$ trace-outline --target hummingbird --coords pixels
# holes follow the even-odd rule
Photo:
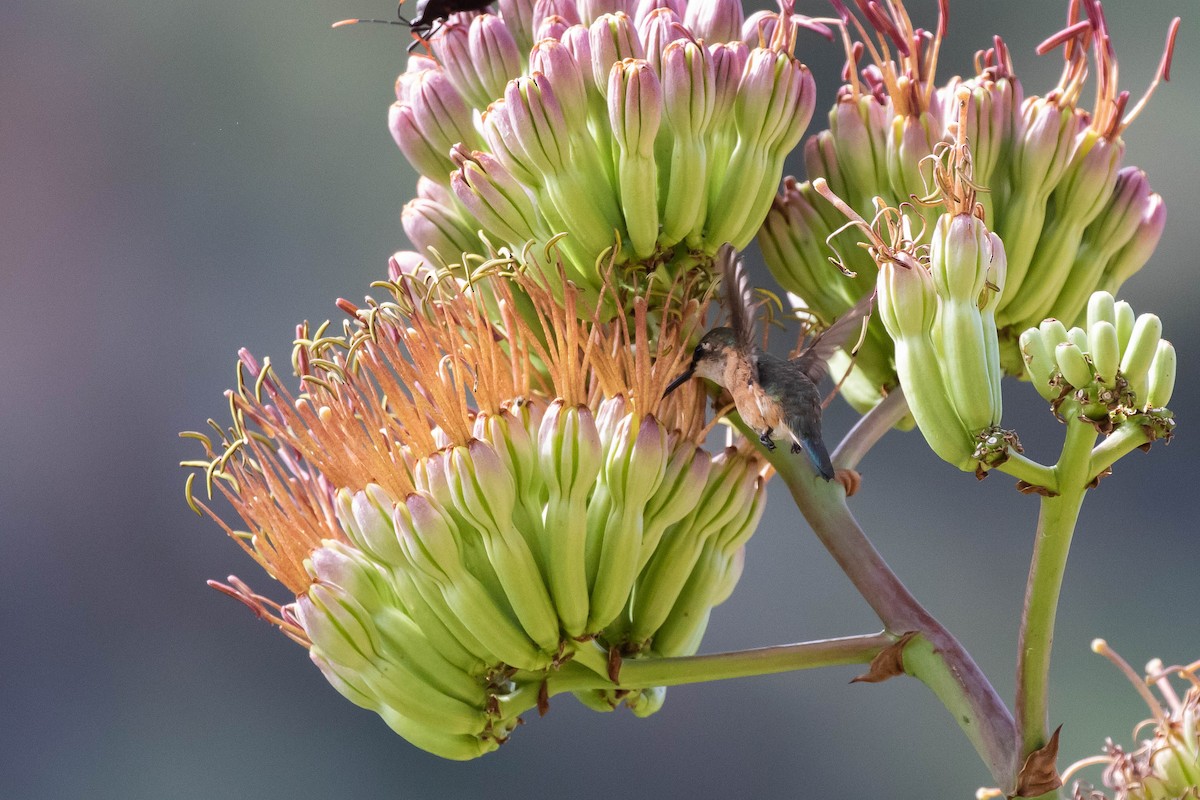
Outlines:
[[[847,341],[852,333],[860,331],[872,305],[873,293],[869,294],[829,327],[807,342],[794,358],[784,359],[763,350],[755,343],[753,295],[740,257],[730,244],[719,249],[716,257],[721,271],[730,325],[710,329],[695,347],[689,367],[666,387],[664,397],[693,377],[707,378],[727,390],[744,422],[758,434],[760,442],[770,450],[775,450],[774,434],[791,439],[791,453],[805,453],[818,473],[828,482],[836,475],[821,433],[822,400],[818,385],[828,372],[828,358]]]

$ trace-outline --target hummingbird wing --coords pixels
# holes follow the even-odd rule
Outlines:
[[[717,251],[716,260],[721,274],[725,301],[730,319],[730,327],[735,333],[739,349],[745,353],[757,353],[755,324],[756,320],[754,294],[743,260],[731,244],[726,243]]]
[[[845,345],[856,335],[860,334],[866,319],[872,311],[875,292],[871,291],[866,295],[852,308],[839,318],[829,327],[815,336],[791,362],[804,372],[815,384],[819,384],[828,372],[828,360],[837,350]]]

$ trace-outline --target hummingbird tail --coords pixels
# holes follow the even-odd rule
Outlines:
[[[820,438],[809,438],[805,437],[799,443],[799,448],[804,450],[817,472],[827,481],[831,480],[835,474],[827,448]],[[797,448],[793,446],[793,453]]]

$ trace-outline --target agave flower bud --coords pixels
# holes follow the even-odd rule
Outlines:
[[[683,20],[686,0],[634,0],[634,23],[640,27],[644,20],[658,10],[667,9],[673,12],[679,20]]]
[[[1098,286],[1111,259],[1142,230],[1147,213],[1161,205],[1161,198],[1152,192],[1145,173],[1137,167],[1127,167],[1119,171],[1113,188],[1104,207],[1084,232],[1068,277],[1051,310],[1052,316],[1071,321],[1078,319],[1089,296]],[[1116,291],[1117,286],[1105,291]]]
[[[1025,281],[1011,299],[1005,299],[1005,318],[1017,320],[1019,327],[1040,320],[1050,311],[1067,281],[1086,226],[1099,214],[1112,193],[1124,147],[1122,142],[1111,143],[1088,129],[1080,135],[1070,162],[1053,194],[1054,215],[1043,228],[1042,237],[1030,263],[1029,272],[1036,280]]]
[[[543,17],[535,33],[535,40],[540,41],[549,39],[556,40],[560,40],[567,30],[573,27],[572,23],[569,19],[556,15]]]
[[[501,95],[508,81],[520,75],[522,71],[521,53],[513,32],[495,15],[483,14],[473,18],[467,31],[465,47],[458,46],[453,53],[444,45],[438,49],[441,62],[461,94],[475,108],[485,108],[494,99]],[[438,37],[439,44],[443,37]]]
[[[534,35],[535,25],[534,10],[535,0],[496,0],[499,16],[504,25],[513,36],[519,52],[528,52],[535,40]]]
[[[622,611],[636,579],[643,547],[644,515],[645,507],[662,482],[667,462],[666,431],[651,415],[642,418],[627,414],[622,420],[613,435],[606,457],[602,484],[606,494],[607,516],[600,524],[593,528],[588,550],[588,573],[593,576],[588,626],[591,631],[601,631]]]
[[[672,42],[686,38],[681,23],[681,17],[670,7],[655,9],[641,20],[637,27],[646,55],[646,59],[658,74],[662,74],[661,56],[666,46]]]
[[[542,73],[554,88],[555,94],[563,110],[564,119],[569,130],[578,130],[586,124],[587,98],[584,76],[576,62],[575,57],[563,43],[553,39],[543,39],[534,46],[530,53],[529,61],[531,71]]]
[[[579,24],[580,19],[578,10],[573,0],[535,0],[533,15],[535,19],[556,16],[562,18],[568,25]]]
[[[1053,349],[1048,348],[1046,339],[1039,328],[1030,328],[1020,335],[1019,346],[1025,367],[1025,374],[1044,400],[1053,401],[1059,397],[1060,391],[1054,382],[1058,371]]]
[[[808,69],[788,53],[765,48],[755,48],[750,54],[733,104],[733,120],[738,134],[733,153],[714,152],[714,163],[721,166],[721,174],[715,174],[710,184],[708,215],[711,224],[705,238],[708,243],[730,242],[736,247],[744,247],[757,231],[771,203],[771,195],[782,169],[782,157],[795,145],[811,117],[815,106],[815,85]]]
[[[1013,151],[1012,193],[1002,210],[998,205],[996,228],[1009,246],[1012,290],[1001,305],[1001,325],[1030,325],[1052,310],[1077,316],[1080,302],[1093,287],[1107,288],[1106,281],[1094,282],[1096,253],[1083,253],[1087,226],[1109,207],[1125,147],[1121,135],[1144,106],[1146,98],[1130,107],[1128,92],[1119,91],[1116,57],[1100,3],[1084,4],[1088,20],[1079,21],[1080,5],[1071,6],[1066,30],[1041,45],[1041,53],[1063,44],[1065,67],[1059,86],[1044,99],[1031,98],[1022,110],[1025,133]],[[1096,102],[1090,114],[1075,108],[1080,86],[1090,69],[1097,75]],[[1166,50],[1148,95],[1168,75],[1178,21],[1170,27]],[[1143,264],[1149,252],[1132,254],[1131,271],[1114,282],[1113,289]],[[1067,161],[1063,160],[1067,135],[1073,141]],[[1072,266],[1080,261],[1084,276],[1072,276]],[[1086,52],[1089,44],[1093,52],[1091,65]]]
[[[758,491],[750,500],[750,514],[733,519],[708,540],[670,614],[656,633],[653,642],[654,649],[662,655],[689,655],[696,652],[708,623],[712,608],[727,599],[744,566],[745,542],[756,527],[765,508],[766,492]]]
[[[806,165],[809,169],[810,178],[825,177],[833,188],[855,208],[863,207],[864,201],[889,189],[888,156],[890,149],[884,147],[889,135],[888,110],[875,95],[867,94],[856,97],[848,92],[839,97],[829,115],[829,129],[812,139],[812,156],[806,146]],[[818,165],[816,157],[819,152],[825,154]],[[925,150],[926,156],[933,151],[931,147]],[[827,143],[827,148],[818,143]]]
[[[588,495],[602,467],[602,449],[600,437],[592,412],[587,407],[571,407],[558,402],[551,404],[543,418],[538,436],[541,467],[548,493],[544,517],[546,534],[543,555],[546,562],[557,565],[549,574],[549,585],[563,628],[570,636],[582,636],[586,629],[589,607],[588,584],[586,573],[587,524],[586,513]]]
[[[433,173],[426,172],[423,164],[412,162],[415,169],[444,184],[449,173],[447,166],[450,147],[459,142],[474,148],[482,144],[474,127],[470,109],[443,70],[430,69],[418,72],[408,89],[411,123],[427,149],[440,155],[439,165]],[[409,132],[407,128],[399,129],[393,124],[392,134],[400,145],[400,136]]]
[[[741,38],[744,14],[740,0],[691,0],[684,11],[684,23],[700,38],[709,43],[730,42]]]
[[[407,103],[396,102],[390,107],[388,125],[396,143],[412,167],[423,175],[436,180],[444,173],[448,174],[449,170],[437,148],[437,144],[426,139],[416,120],[416,114],[412,106]]]
[[[704,47],[689,41],[676,41],[668,45],[662,53],[661,73],[664,105],[667,121],[674,135],[669,170],[669,181],[663,201],[663,222],[660,240],[664,248],[674,245],[690,233],[702,231],[706,210],[704,196],[707,174],[707,153],[705,135],[712,120],[715,88],[712,63]]]
[[[592,60],[592,73],[595,84],[602,94],[607,94],[612,66],[627,59],[644,59],[645,51],[632,18],[620,12],[613,14],[606,14],[599,17],[589,26],[589,41]]]
[[[1095,292],[1089,300],[1086,318],[1087,329],[1075,328],[1068,330],[1057,320],[1050,319],[1022,334],[1021,341],[1028,374],[1040,393],[1057,409],[1068,398],[1078,403],[1084,417],[1092,421],[1101,432],[1108,433],[1131,414],[1163,408],[1170,398],[1175,379],[1176,359],[1174,348],[1162,339],[1162,322],[1152,313],[1136,317],[1127,302],[1115,302],[1107,292]],[[1052,353],[1053,363],[1047,368],[1045,353]]]
[[[933,341],[933,331],[938,311],[938,298],[933,279],[926,268],[919,264],[905,266],[887,260],[880,266],[877,301],[880,316],[895,345],[896,371],[911,412],[926,441],[938,456],[963,470],[973,469],[973,434],[960,418],[939,366],[942,358]]]
[[[937,332],[934,337],[941,349],[943,377],[960,420],[972,434],[999,424],[1001,412],[999,353],[994,321],[985,322],[981,308],[981,298],[1001,294],[1004,279],[994,282],[1003,269],[992,269],[993,262],[1004,263],[1004,249],[998,238],[988,232],[981,220],[969,214],[944,214],[939,219],[933,234],[930,251],[931,274],[938,297]]]
[[[668,529],[654,554],[638,577],[631,615],[629,641],[640,649],[648,643],[657,652],[662,653],[655,635],[673,613],[709,541],[728,526],[741,524],[761,510],[754,508],[754,500],[762,491],[757,465],[740,457],[735,450],[730,449],[722,456],[715,459],[699,502],[677,526]],[[705,613],[713,604],[711,594],[692,598],[689,605],[691,611]],[[682,530],[696,530],[698,535],[677,536]],[[677,648],[673,654],[686,654]]]
[[[608,83],[609,117],[619,150],[617,170],[621,209],[633,252],[638,258],[646,258],[653,253],[658,236],[659,218],[656,197],[646,189],[656,185],[657,177],[654,143],[661,122],[662,108],[662,88],[656,75],[647,61],[627,59],[612,66]]]
[[[1166,217],[1166,207],[1160,195],[1154,194],[1144,210],[1140,225],[1132,238],[1114,254],[1107,264],[1100,285],[1103,291],[1115,292],[1130,277],[1143,267],[1157,246],[1165,227]]]
[[[981,186],[989,187],[992,191],[979,194],[978,201],[984,208],[984,220],[995,220],[996,195],[1002,191],[1003,178],[1013,141],[1015,127],[1023,99],[1022,86],[1013,73],[1007,50],[1002,40],[996,38],[996,47],[983,54],[991,63],[977,76],[965,81],[952,80],[939,92],[943,97],[943,107],[949,107],[952,100],[966,95],[966,139],[972,146],[974,180]],[[947,119],[947,133],[957,137],[956,120]]]
[[[460,202],[487,230],[496,234],[514,250],[518,250],[528,241],[544,233],[533,202],[522,186],[504,167],[498,160],[488,153],[479,151],[468,153],[464,148],[456,147],[451,156],[458,169],[451,176],[451,188]]]
[[[457,257],[461,254],[475,252],[479,247],[479,239],[470,226],[470,222],[456,209],[428,199],[418,197],[405,205],[401,213],[401,221],[406,234],[418,252],[436,251],[446,257]]]
[[[583,25],[588,26],[596,19],[607,13],[621,13],[632,16],[633,11],[633,3],[628,0],[577,0],[576,5]]]

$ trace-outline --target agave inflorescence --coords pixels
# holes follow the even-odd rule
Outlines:
[[[972,154],[972,178],[982,221],[1005,243],[1008,283],[992,312],[999,335],[1001,365],[1007,374],[1021,375],[1023,368],[1016,341],[1022,331],[1052,315],[1070,326],[1080,320],[1093,290],[1113,292],[1146,263],[1162,233],[1166,209],[1140,168],[1122,165],[1124,146],[1121,135],[1145,102],[1129,107],[1129,95],[1117,87],[1117,62],[1099,1],[1071,2],[1067,27],[1040,47],[1042,53],[1061,46],[1066,63],[1059,84],[1043,96],[1025,97],[1008,50],[997,36],[993,48],[976,55],[976,76],[965,80],[955,77],[939,87],[933,83],[948,9],[942,1],[936,31],[915,28],[901,3],[880,4],[861,22],[837,1],[846,43],[848,84],[840,90],[828,128],[808,138],[804,147],[809,183],[787,178],[758,237],[769,267],[797,305],[829,319],[843,312],[875,279],[877,268],[856,246],[856,232],[842,232],[845,218],[817,195],[811,181],[821,178],[858,213],[870,220],[877,214],[876,197],[888,208],[915,201],[913,214],[931,228],[938,213],[920,210],[935,185],[929,158],[940,142],[953,142],[961,125]],[[861,411],[871,407],[897,382],[892,347],[880,325],[858,354],[857,368],[843,387],[843,395]],[[1150,87],[1167,78],[1177,24],[1172,25],[1162,63]],[[1096,80],[1096,102],[1090,112],[1079,105],[1090,69]],[[827,265],[827,238],[838,251],[847,280]],[[959,107],[965,101],[966,118],[960,122]],[[922,238],[919,221],[912,237]]]
[[[585,671],[611,690],[579,690],[586,702],[611,708],[623,701],[644,715],[661,706],[662,690],[616,691],[618,658],[694,654],[712,607],[725,599],[740,576],[743,545],[758,523],[764,499],[763,464],[747,444],[712,455],[704,449],[704,399],[697,393],[662,397],[687,351],[674,345],[690,337],[704,314],[693,283],[679,282],[653,322],[641,296],[613,298],[632,313],[612,321],[580,320],[579,293],[568,283],[553,291],[526,275],[499,275],[511,261],[490,262],[475,272],[472,284],[426,269],[414,252],[393,259],[388,301],[359,308],[339,303],[352,316],[340,337],[301,328],[292,365],[303,381],[300,394],[289,393],[269,367],[242,353],[238,391],[229,393],[234,424],[209,451],[206,479],[235,507],[247,531],[228,531],[272,575],[297,596],[294,603],[276,606],[234,580],[224,587],[305,646],[333,685],[419,746],[452,759],[479,756],[504,740],[525,709],[545,706],[553,676]],[[517,291],[535,323],[516,312]]]
[[[707,263],[723,243],[743,248],[757,232],[781,176],[784,158],[798,143],[814,109],[814,83],[808,70],[793,54],[800,24],[810,24],[784,1],[779,14],[759,13],[745,21],[739,0],[643,0],[639,3],[505,0],[494,13],[455,15],[430,40],[431,55],[412,55],[398,82],[389,122],[399,148],[422,177],[416,199],[403,212],[404,228],[420,252],[455,262],[460,253],[488,253],[506,246],[512,253],[567,232],[558,244],[568,275],[593,300],[598,293],[606,250],[613,249],[620,269],[665,269],[668,275]]]

